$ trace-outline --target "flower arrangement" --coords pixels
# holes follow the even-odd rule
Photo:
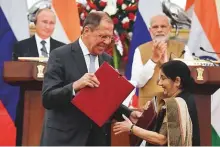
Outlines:
[[[136,16],[137,6],[138,0],[86,0],[86,4],[77,3],[78,7],[78,8],[81,26],[82,26],[85,19],[89,12],[94,11],[103,11],[109,14],[113,21],[115,26],[114,34],[115,38],[115,44],[113,48],[110,48],[106,50],[107,53],[113,56],[114,64],[115,68],[119,69],[121,61],[125,63],[127,62],[128,50],[130,43],[132,35],[132,30],[133,26]]]

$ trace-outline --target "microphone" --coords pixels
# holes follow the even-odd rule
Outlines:
[[[180,55],[181,56],[177,57],[173,52],[170,53],[169,60],[170,62],[172,59],[172,55],[176,56],[175,57],[180,58],[184,55],[186,51],[184,50],[183,50]]]
[[[201,50],[208,53],[215,54],[220,54],[220,53],[216,52],[213,52],[205,50],[203,47],[200,47],[200,51]]]
[[[184,50],[180,53],[182,54],[178,57],[180,58],[184,55],[186,51]]]
[[[201,60],[200,59],[199,57],[194,54],[196,53],[192,53],[192,56],[196,58],[193,59],[197,60]]]
[[[18,60],[18,56],[17,55],[13,50],[12,55],[12,61],[17,61]]]
[[[193,57],[196,57],[193,59],[198,60],[203,60],[213,64],[215,66],[219,66],[211,60],[205,59],[200,59],[200,57],[196,56],[195,53],[192,53]]]

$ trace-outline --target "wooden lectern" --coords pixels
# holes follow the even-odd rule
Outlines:
[[[40,142],[40,139],[44,114],[44,109],[42,105],[41,98],[41,92],[43,76],[46,67],[46,63],[34,62],[28,62],[10,61],[4,63],[4,71],[3,75],[6,82],[10,84],[20,86],[24,99],[24,114],[22,144],[24,146],[38,146]],[[218,75],[220,72],[220,67],[206,67],[190,66],[191,73],[196,83],[195,94],[197,108],[199,120],[200,130],[200,138],[202,146],[211,146],[211,100],[210,96],[220,87],[220,76]],[[126,133],[115,136],[112,132],[112,145],[117,146],[129,146],[129,135]]]
[[[22,146],[39,146],[40,144],[40,140],[41,134],[44,115],[44,109],[42,105],[41,91],[42,87],[43,73],[44,73],[46,68],[46,64],[44,63],[37,62],[23,61],[24,62],[16,61],[9,61],[4,63],[4,71],[3,76],[5,81],[10,84],[13,85],[20,86],[21,92],[21,98],[24,98],[24,108],[23,129],[22,142]],[[121,140],[116,136],[112,135],[112,140],[111,144],[115,146],[122,144],[125,142],[129,142],[127,134],[122,134],[121,137],[125,139],[126,140]]]
[[[208,67],[200,66],[190,66],[191,74],[194,79],[196,84],[195,86],[195,90],[194,94],[197,108],[199,122],[200,132],[200,145],[203,146],[210,146],[212,145],[211,138],[211,96],[216,90],[220,88],[220,78],[219,74],[220,72],[220,68],[212,66]]]
[[[22,146],[38,146],[40,142],[41,133],[44,114],[44,109],[42,105],[41,94],[42,83],[43,75],[46,65],[45,63],[33,62],[27,62],[11,61],[9,62],[5,62],[4,65],[4,70],[3,77],[6,82],[13,85],[20,86],[21,91],[20,89],[21,97],[19,98],[24,98],[24,108],[23,125]]]

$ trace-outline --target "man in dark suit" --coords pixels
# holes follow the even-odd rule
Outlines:
[[[41,9],[36,13],[35,20],[36,31],[35,35],[27,39],[20,41],[19,42],[15,44],[12,57],[14,59],[12,60],[17,60],[18,57],[39,57],[43,56],[44,57],[48,57],[50,52],[54,49],[64,45],[65,44],[52,38],[51,36],[54,30],[56,19],[55,15],[53,11],[47,8],[43,8],[45,9]]]
[[[44,78],[42,95],[43,99],[43,106],[46,108],[44,122],[41,139],[41,145],[48,146],[105,146],[110,145],[110,123],[106,123],[102,128],[98,126],[81,111],[71,103],[72,98],[74,98],[75,94],[86,86],[92,87],[98,87],[100,83],[93,72],[105,61],[112,64],[112,58],[103,51],[111,44],[113,37],[113,23],[110,17],[105,12],[92,12],[87,17],[84,23],[81,37],[77,41],[54,50],[51,54],[47,66],[47,70]],[[123,113],[132,119],[137,119],[139,113],[135,111],[131,111],[124,106],[122,104],[114,115],[120,117]]]
[[[20,41],[19,42],[15,44],[14,49],[12,55],[12,59],[17,61],[18,57],[42,57],[40,56],[48,57],[50,52],[54,49],[64,45],[64,43],[58,41],[51,38],[51,34],[53,33],[56,20],[55,15],[53,11],[47,8],[43,9],[40,9],[36,14],[35,18],[36,31],[35,35],[27,39]],[[17,138],[16,145],[21,145],[22,140],[23,120],[23,114],[24,100],[22,96],[23,94],[21,90],[21,96],[18,103],[17,107],[15,125],[16,123],[17,131]]]

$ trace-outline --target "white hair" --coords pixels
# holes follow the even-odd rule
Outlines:
[[[160,14],[155,15],[150,18],[150,21],[148,27],[150,28],[152,24],[153,18],[159,16],[163,16],[167,18],[169,25],[171,25],[171,20],[168,16],[163,13],[158,13]]]

